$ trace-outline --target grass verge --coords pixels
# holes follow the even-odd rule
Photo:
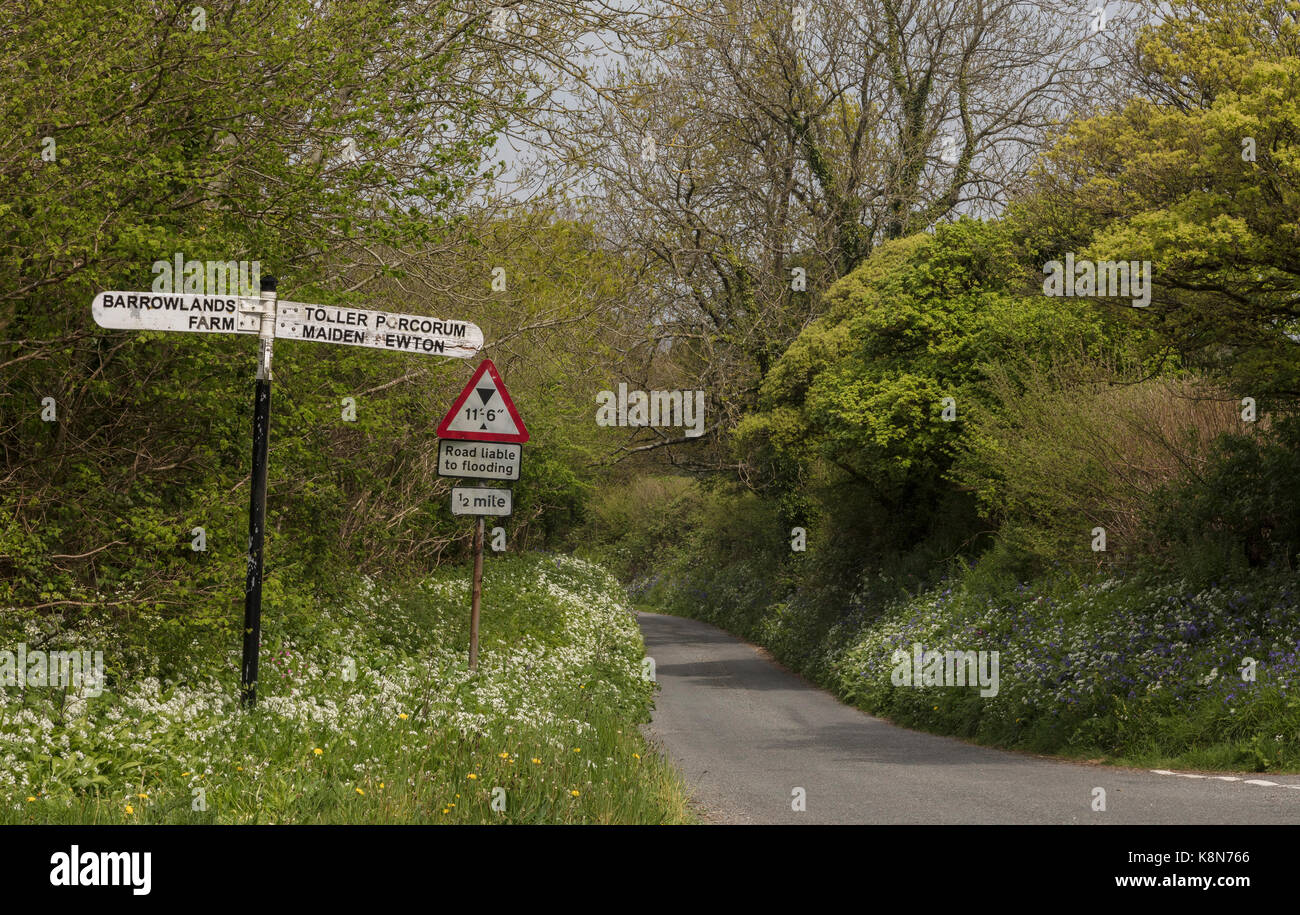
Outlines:
[[[646,745],[637,727],[652,707],[653,684],[642,679],[643,643],[620,586],[598,566],[561,556],[496,557],[485,568],[480,664],[477,674],[467,673],[469,582],[465,572],[443,569],[424,582],[390,591],[367,582],[346,606],[318,607],[282,619],[267,608],[258,709],[248,714],[238,707],[238,649],[212,647],[196,636],[171,676],[155,677],[139,651],[115,657],[114,627],[93,620],[30,619],[0,642],[3,648],[103,650],[108,674],[105,693],[92,697],[50,687],[0,687],[0,823],[690,823],[684,788],[676,772]],[[131,644],[149,643],[136,631]]]

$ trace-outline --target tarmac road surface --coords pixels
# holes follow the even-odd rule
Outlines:
[[[699,814],[706,822],[772,824],[1073,824],[1300,824],[1300,777],[1236,773],[1231,776],[1172,774],[1064,762],[987,748],[894,726],[846,705],[771,661],[762,651],[706,623],[643,612],[638,617],[660,689],[648,733],[679,767],[692,791]],[[1105,788],[1105,811],[1093,811],[1094,788]],[[795,811],[796,789],[804,790],[806,811]]]

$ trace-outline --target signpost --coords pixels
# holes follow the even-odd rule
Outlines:
[[[241,668],[242,703],[249,708],[255,706],[259,663],[263,558],[271,386],[271,370],[277,283],[273,276],[261,280],[261,306],[254,314],[258,323],[259,347],[255,384],[248,552],[246,567],[245,605]]]
[[[270,300],[264,297],[107,291],[96,296],[92,304],[93,319],[102,327],[115,329],[254,334],[273,337],[355,345],[381,349],[468,358],[476,354],[483,345],[482,331],[472,323],[343,307]],[[269,313],[272,322],[269,330],[262,319]]]
[[[98,294],[92,302],[92,315],[97,324],[106,328],[115,329],[258,334],[260,329],[260,315],[261,299],[224,296],[109,291]]]
[[[443,476],[490,480],[518,480],[522,458],[522,443],[527,442],[529,435],[494,364],[486,358],[478,367],[437,428],[439,443],[439,474]],[[476,516],[471,606],[469,670],[477,669],[485,516],[509,516],[512,512],[512,491],[506,488],[458,487],[452,489],[452,514]]]
[[[523,443],[528,441],[529,436],[494,364],[486,358],[477,368],[470,380],[437,428],[437,435],[442,438],[488,442]]]
[[[522,445],[518,444],[441,439],[439,443],[439,457],[438,472],[439,476],[495,480],[518,480],[522,461]]]
[[[511,490],[495,488],[475,488],[455,487],[452,491],[452,513],[460,515],[493,516],[509,516],[512,512]]]
[[[299,339],[460,358],[473,357],[484,343],[480,328],[466,322],[324,305],[277,301],[275,278],[263,277],[259,297],[125,291],[105,291],[92,301],[92,318],[102,327],[113,329],[215,333],[258,334],[259,348],[254,401],[252,466],[241,678],[242,702],[247,707],[255,706],[260,640],[261,602],[273,342],[277,338]],[[482,522],[479,518],[477,581],[481,578]],[[477,620],[477,590],[475,596],[475,624]],[[509,513],[508,489],[505,513]]]
[[[283,302],[277,309],[275,336],[355,345],[383,349],[467,358],[476,354],[483,344],[482,332],[475,325],[463,322],[350,308]]]

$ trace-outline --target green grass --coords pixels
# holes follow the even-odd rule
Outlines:
[[[638,728],[651,708],[654,687],[640,676],[644,645],[617,583],[597,567],[562,557],[527,556],[490,559],[485,572],[480,668],[473,676],[466,669],[470,585],[464,570],[444,570],[425,582],[392,591],[369,586],[350,604],[277,617],[273,606],[267,611],[258,709],[248,714],[237,707],[237,651],[229,645],[210,665],[197,660],[211,649],[199,640],[190,646],[195,660],[187,674],[161,679],[131,671],[140,659],[122,659],[105,695],[62,704],[52,689],[0,695],[0,823],[680,823],[692,821],[680,776],[645,743]],[[38,644],[43,634],[31,625],[4,640]],[[108,667],[115,668],[111,645],[104,645]],[[63,627],[64,642],[77,636]]]

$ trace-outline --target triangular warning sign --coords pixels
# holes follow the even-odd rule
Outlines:
[[[529,441],[529,435],[494,364],[486,358],[478,367],[437,428],[438,437],[443,438],[498,442],[522,443]]]

